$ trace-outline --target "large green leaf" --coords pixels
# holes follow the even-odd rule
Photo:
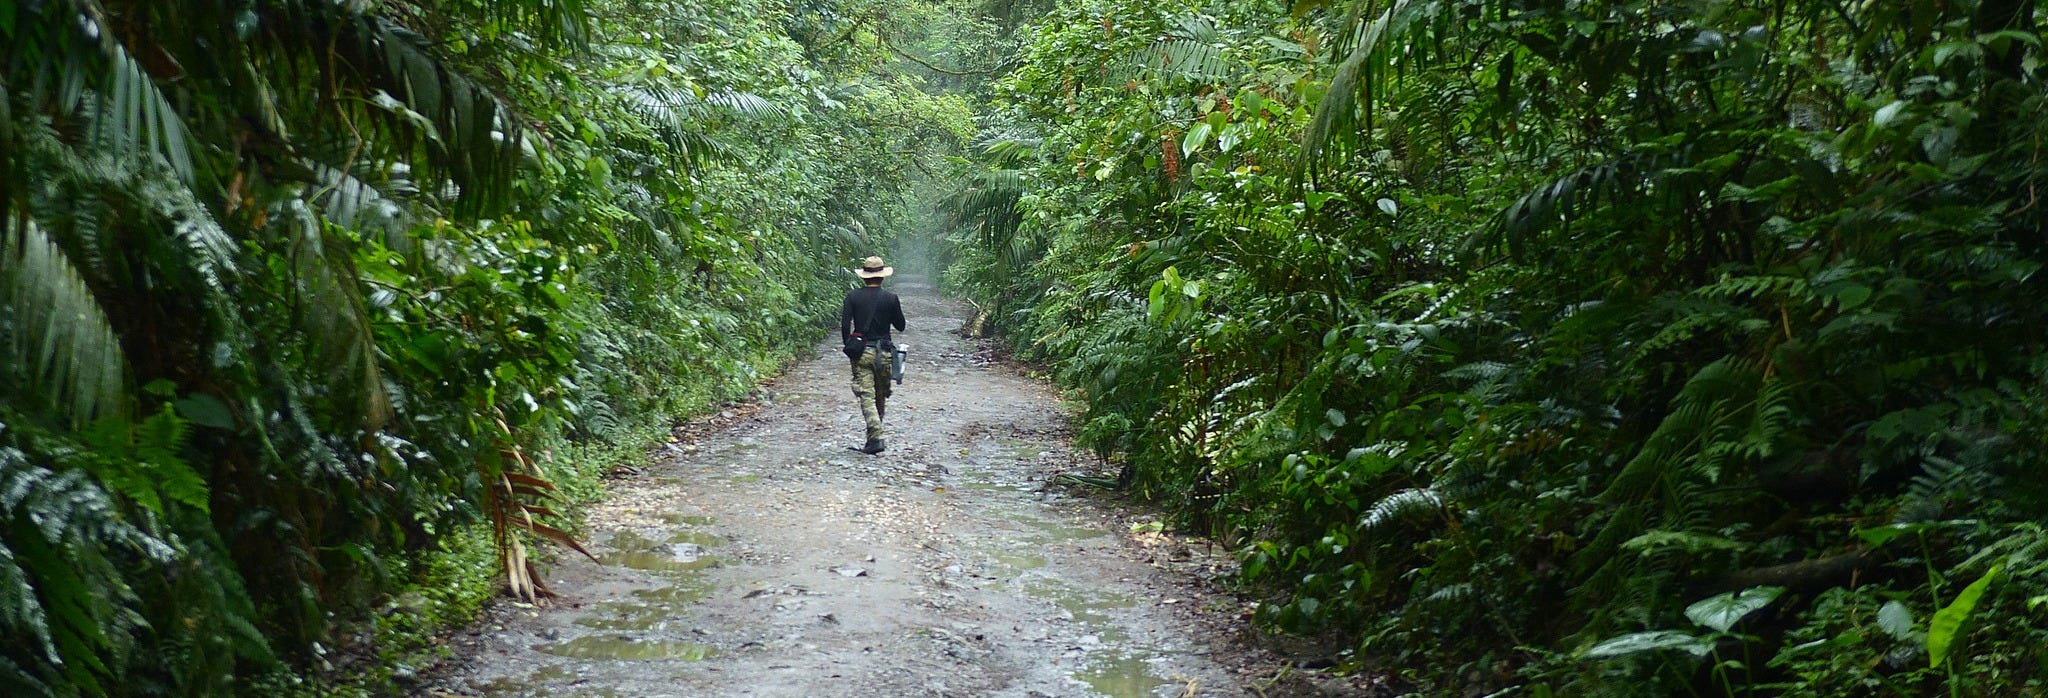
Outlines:
[[[1946,661],[1956,642],[1961,637],[1963,626],[1972,614],[1983,596],[2002,570],[2002,565],[1994,565],[1990,570],[1963,590],[1945,607],[1937,611],[1931,619],[1926,641],[1931,666],[1939,667]]]
[[[1590,658],[1613,658],[1648,652],[1671,649],[1679,649],[1696,656],[1704,656],[1713,650],[1714,639],[1674,630],[1659,630],[1633,633],[1608,639],[1584,651],[1583,656]]]
[[[1911,639],[1917,634],[1916,623],[1910,610],[1902,603],[1893,599],[1881,606],[1876,616],[1876,625],[1889,636],[1902,641]]]
[[[1701,625],[1723,633],[1729,632],[1735,624],[1748,615],[1767,606],[1784,592],[1784,587],[1766,586],[1721,594],[1696,602],[1688,607],[1685,612],[1688,618]]]

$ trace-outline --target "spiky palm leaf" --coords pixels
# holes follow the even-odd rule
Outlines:
[[[1200,84],[1214,84],[1231,80],[1243,67],[1224,52],[1224,40],[1213,19],[1199,14],[1179,17],[1169,30],[1144,50],[1133,53],[1120,61],[1114,77],[1120,80],[1147,79],[1167,79]]]
[[[589,9],[584,0],[493,0],[488,2],[440,3],[432,6],[436,9],[447,11],[476,20],[492,22],[502,27],[528,33],[548,46],[580,49],[589,36]]]
[[[1332,74],[1325,97],[1316,107],[1313,118],[1303,133],[1302,161],[1305,176],[1311,176],[1320,168],[1357,150],[1367,136],[1377,99],[1388,91],[1393,74],[1390,64],[1399,53],[1397,42],[1414,17],[1411,0],[1397,0],[1376,16],[1365,16],[1371,0],[1357,0],[1349,10],[1339,28],[1344,40],[1337,47],[1345,57]]]
[[[646,118],[657,134],[672,151],[680,155],[684,164],[694,167],[731,157],[735,149],[708,133],[713,121],[723,118],[738,118],[780,120],[789,117],[786,108],[762,96],[742,91],[719,91],[701,95],[688,90],[647,87],[636,87],[620,92],[631,108]]]
[[[320,219],[299,198],[282,202],[277,218],[294,229],[291,254],[295,267],[299,321],[314,341],[314,350],[335,388],[351,404],[364,429],[369,432],[378,432],[391,417],[391,399],[385,388],[374,333],[353,263],[342,244],[328,233]]]
[[[357,230],[382,243],[385,247],[403,253],[411,251],[412,240],[404,233],[417,219],[414,206],[419,205],[412,196],[419,192],[400,172],[386,172],[381,184],[374,184],[361,175],[313,161],[305,161],[305,165],[321,180],[321,185],[309,197],[309,201],[320,206],[323,217],[339,226]]]
[[[65,116],[82,115],[90,116],[90,139],[111,152],[162,157],[182,179],[191,180],[194,168],[189,148],[189,133],[176,109],[134,56],[117,39],[105,22],[106,10],[92,0],[56,0],[4,9],[14,27],[10,46],[1,58],[11,79],[6,82],[23,86],[33,108]]]
[[[15,387],[25,393],[43,396],[46,405],[78,424],[121,413],[125,390],[126,363],[118,337],[96,295],[68,257],[34,222],[9,214],[0,225],[0,310],[0,337],[8,346],[11,360],[26,368],[27,384]]]

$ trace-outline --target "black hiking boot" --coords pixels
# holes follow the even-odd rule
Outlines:
[[[879,439],[868,439],[864,446],[856,450],[871,455],[879,454],[885,450],[885,445],[883,440]]]

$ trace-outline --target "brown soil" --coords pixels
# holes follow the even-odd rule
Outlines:
[[[761,391],[759,403],[730,410],[707,427],[681,428],[667,455],[643,471],[619,473],[606,500],[588,513],[586,537],[604,564],[564,555],[547,576],[558,597],[540,609],[505,602],[458,643],[466,656],[425,691],[442,695],[537,696],[1209,696],[1350,694],[1348,686],[1281,668],[1280,661],[1242,644],[1247,604],[1212,583],[1235,570],[1228,557],[1201,542],[1159,531],[1142,509],[1050,484],[1058,473],[1092,470],[1092,458],[1073,452],[1058,394],[953,333],[968,313],[910,281],[898,284],[912,328],[897,338],[911,349],[911,365],[889,408],[889,451],[876,457],[855,453],[862,431],[845,360],[829,343]]]

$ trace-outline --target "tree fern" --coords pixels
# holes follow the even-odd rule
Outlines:
[[[1897,517],[1900,522],[1919,522],[1940,520],[1947,517],[1957,505],[1974,499],[1994,483],[1995,479],[1989,472],[1957,459],[1926,452],[1922,457],[1922,472],[1911,479],[1904,497],[1900,499]]]

